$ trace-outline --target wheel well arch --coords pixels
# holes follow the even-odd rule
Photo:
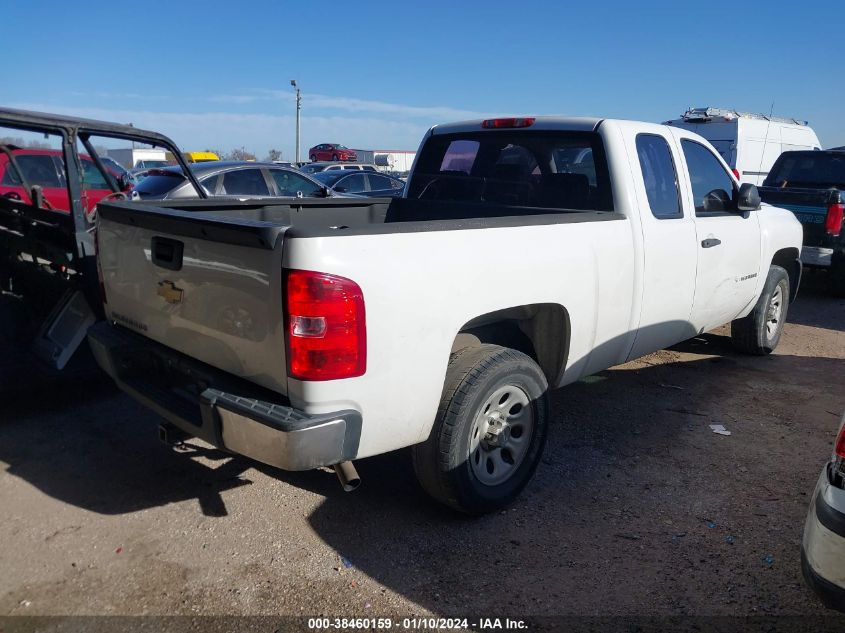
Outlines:
[[[485,343],[491,343],[515,349],[524,353],[536,361],[545,375],[549,384],[554,386],[566,366],[568,357],[571,331],[569,313],[562,305],[551,303],[537,303],[510,307],[477,316],[467,322],[461,327],[453,340],[452,351]]]
[[[792,247],[781,249],[775,252],[772,258],[771,264],[779,266],[783,268],[787,271],[789,277],[790,293],[790,302],[794,301],[797,296],[801,278],[802,268],[799,249]]]

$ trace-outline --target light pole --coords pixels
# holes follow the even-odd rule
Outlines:
[[[290,80],[290,84],[296,91],[296,163],[301,162],[300,157],[300,123],[301,101],[301,94],[296,80]]]

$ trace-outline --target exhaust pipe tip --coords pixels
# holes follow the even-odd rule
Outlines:
[[[360,485],[361,481],[354,464],[350,461],[335,464],[333,467],[342,487],[345,492],[351,492],[357,489]]]
[[[160,441],[170,446],[177,446],[183,443],[189,436],[187,433],[174,425],[169,423],[159,424],[158,431],[158,437]]]

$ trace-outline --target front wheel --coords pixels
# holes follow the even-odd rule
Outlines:
[[[316,155],[311,155],[310,157],[310,161],[312,162],[316,162],[317,160],[317,159]]]
[[[745,317],[734,320],[731,324],[731,336],[734,347],[742,352],[755,355],[765,355],[771,353],[778,345],[787,316],[790,291],[788,273],[780,266],[772,265],[762,292],[753,310]]]
[[[488,344],[456,351],[450,359],[440,406],[431,434],[425,442],[413,447],[413,463],[418,480],[427,493],[439,501],[467,514],[478,515],[498,510],[514,500],[531,479],[541,457],[546,438],[548,422],[548,386],[544,374],[531,358],[516,350]]]

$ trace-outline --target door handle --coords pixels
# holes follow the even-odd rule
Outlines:
[[[707,238],[700,243],[703,248],[710,248],[721,244],[721,240],[716,238]]]

